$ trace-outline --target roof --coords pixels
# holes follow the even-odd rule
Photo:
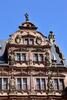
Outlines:
[[[34,24],[28,21],[23,23],[18,27],[21,29],[31,29],[36,30],[37,28]]]
[[[61,64],[64,65],[65,64],[63,55],[60,50],[59,46],[55,45],[57,44],[52,44],[51,49],[51,54],[52,60],[56,61],[57,64]]]
[[[7,41],[0,40],[0,64],[7,62],[6,61],[5,56],[5,52]]]

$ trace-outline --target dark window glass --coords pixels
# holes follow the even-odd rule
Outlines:
[[[8,88],[8,80],[9,79],[5,78],[3,80],[3,90],[9,89]]]
[[[30,39],[29,42],[30,45],[34,45],[34,40],[32,39]]]
[[[33,45],[34,43],[34,39],[30,38],[26,38],[25,40],[24,38],[24,44],[27,45]]]
[[[34,61],[38,62],[38,54],[34,54]]]
[[[57,90],[59,89],[58,83],[58,79],[54,79],[54,89]]]
[[[41,80],[41,90],[45,90],[46,88],[45,79],[43,77]]]
[[[41,89],[40,80],[38,77],[36,80],[36,90],[40,90]]]
[[[34,54],[34,61],[38,62],[38,61],[42,62],[43,60],[43,54]]]
[[[64,80],[63,79],[59,79],[59,90],[63,90],[64,88]]]
[[[39,54],[39,61],[43,61],[43,54]]]
[[[23,78],[23,90],[27,90],[27,78]]]
[[[25,45],[28,45],[29,43],[28,39],[25,39],[24,42]]]
[[[26,54],[24,52],[21,56],[21,61],[26,61]]]
[[[15,60],[20,61],[21,60],[21,56],[20,53],[16,53],[16,55]]]
[[[18,90],[22,89],[22,84],[21,86],[22,82],[21,84],[21,78],[17,78],[17,88]]]

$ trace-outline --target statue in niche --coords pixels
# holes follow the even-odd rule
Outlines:
[[[48,76],[47,89],[47,94],[50,93],[54,93],[54,88],[53,81],[52,77],[53,73],[51,70],[48,70]]]
[[[12,75],[9,82],[9,88],[10,92],[14,92],[16,89],[16,82],[14,76]]]
[[[48,89],[48,92],[51,92],[49,93],[53,92],[54,89],[53,84],[53,80],[51,79],[47,79],[49,80],[47,85]]]
[[[9,59],[8,57],[9,61],[9,64],[14,64],[14,55],[12,49],[9,53]]]
[[[48,66],[50,65],[50,60],[48,59],[50,59],[48,54],[47,56],[46,54],[45,59],[45,65]]]

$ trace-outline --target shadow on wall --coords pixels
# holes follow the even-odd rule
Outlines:
[[[62,95],[63,100],[67,100],[67,87],[63,90]]]

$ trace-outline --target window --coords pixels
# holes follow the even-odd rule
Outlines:
[[[22,85],[20,84],[22,84],[21,79],[22,78],[17,78],[17,88],[18,90],[22,89]]]
[[[59,86],[58,88],[58,79],[54,79],[54,90],[58,90]]]
[[[21,57],[20,53],[16,53],[15,60],[20,61],[21,59]]]
[[[17,78],[17,90],[27,90],[27,78]]]
[[[43,60],[43,54],[34,54],[34,61],[38,62],[38,61],[42,62]]]
[[[36,81],[36,90],[45,90],[46,88],[45,79],[43,78],[37,78]]]
[[[34,54],[34,61],[38,62],[38,54]]]
[[[36,80],[36,90],[40,90],[41,89],[40,80],[38,77]]]
[[[23,90],[27,90],[27,78],[23,78]]]
[[[8,89],[8,78],[0,78],[0,90],[4,90]]]
[[[23,53],[21,55],[21,61],[26,61],[26,55],[27,54]]]
[[[43,54],[39,54],[39,61],[43,61]]]
[[[46,88],[45,79],[43,77],[41,80],[41,90],[45,90]]]
[[[29,44],[32,45],[34,44],[34,40],[32,38],[29,40]]]
[[[30,44],[27,42],[29,42],[27,38],[24,40],[24,44],[26,45]]]
[[[59,79],[59,90],[63,90],[64,88],[64,80],[63,79]]]
[[[0,78],[0,90],[2,90],[2,78]]]
[[[9,89],[8,88],[8,80],[9,79],[5,78],[3,80],[3,90]]]
[[[54,79],[54,89],[57,90],[63,90],[64,88],[64,80],[62,79]]]
[[[33,45],[34,43],[34,39],[32,38],[25,38],[24,40],[24,44],[27,45]]]
[[[18,61],[26,61],[26,54],[24,53],[16,53],[15,60]]]

